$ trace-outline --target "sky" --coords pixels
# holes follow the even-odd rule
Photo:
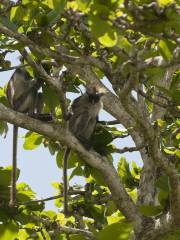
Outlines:
[[[33,191],[37,193],[37,197],[41,199],[42,198],[53,196],[56,191],[51,185],[52,182],[57,182],[62,181],[62,169],[59,169],[56,164],[56,155],[51,155],[48,150],[41,145],[37,148],[33,150],[27,150],[23,149],[24,135],[28,131],[20,128],[18,138],[18,168],[21,170],[20,175],[18,182],[25,182],[29,184]],[[0,166],[4,167],[11,165],[12,157],[12,126],[13,125],[9,124],[9,130],[6,138],[0,135]],[[131,152],[133,153],[118,154],[114,154],[115,164],[121,156],[125,156],[129,162],[136,161],[137,165],[142,166],[141,158],[139,152]],[[122,139],[116,139],[114,143],[117,147],[122,148],[126,146],[128,147],[135,146],[131,138],[127,137]],[[14,71],[8,71],[4,72],[0,72],[0,87],[4,86],[10,78]],[[18,54],[17,53],[13,54],[9,54],[7,59],[13,63],[12,66],[15,66],[19,64]],[[102,110],[100,114],[100,120],[108,121],[114,119],[108,113]],[[79,177],[76,177],[71,180],[70,185],[77,184],[83,184],[83,178]],[[53,201],[47,201],[46,204],[46,209],[48,210],[52,209],[57,210],[54,206]],[[78,96],[70,93],[66,96],[72,100]],[[112,90],[111,85],[106,80],[105,83],[107,87]],[[119,129],[123,129],[123,125],[118,125]]]

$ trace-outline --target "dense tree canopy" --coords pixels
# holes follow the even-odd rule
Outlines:
[[[43,81],[42,89],[44,104],[43,112],[54,114],[54,121],[50,123],[43,123],[24,114],[15,112],[9,108],[5,93],[5,87],[0,89],[0,132],[3,136],[7,131],[7,122],[12,123],[29,130],[25,138],[24,148],[32,149],[41,144],[48,148],[51,154],[56,155],[57,165],[61,170],[64,151],[66,145],[74,150],[69,161],[69,166],[72,170],[71,178],[83,175],[85,183],[79,190],[72,186],[69,191],[69,207],[71,211],[71,217],[65,218],[62,211],[63,200],[62,196],[63,182],[58,182],[54,186],[57,190],[55,204],[59,209],[59,213],[44,210],[44,203],[47,199],[39,201],[28,184],[18,183],[17,207],[8,208],[10,177],[11,168],[0,168],[0,239],[13,240],[37,239],[78,240],[91,239],[104,240],[108,239],[119,240],[134,239],[139,240],[180,239],[180,181],[179,177],[180,165],[179,159],[180,153],[178,147],[180,135],[179,105],[180,101],[178,86],[180,78],[180,1],[166,0],[151,1],[147,0],[68,0],[19,0],[15,2],[7,0],[1,0],[0,7],[0,72],[15,69],[7,59],[7,54],[19,51],[23,58],[20,67],[25,68],[33,78]],[[92,84],[98,84],[104,86],[104,82],[112,85],[113,92],[108,89],[103,99],[104,109],[113,116],[114,121],[98,123],[93,141],[93,149],[86,151],[76,138],[67,130],[65,117],[70,103],[66,98],[66,92],[80,93],[80,87]],[[124,152],[140,151],[143,164],[142,170],[134,161],[131,166],[123,156],[119,159],[118,164],[114,164],[113,152],[123,154]],[[126,137],[131,135],[136,147],[119,148],[113,144],[113,140]],[[120,131],[116,124],[122,124],[126,130]]]

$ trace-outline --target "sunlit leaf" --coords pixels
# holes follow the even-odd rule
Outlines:
[[[54,211],[50,210],[46,211],[43,211],[41,214],[42,217],[47,217],[53,220],[57,219],[56,218],[56,213]]]
[[[101,231],[99,232],[98,236],[98,240],[107,240],[111,239],[116,240],[125,240],[129,239],[130,234],[132,230],[132,226],[129,224],[125,222],[118,222],[120,223],[115,223],[110,225],[106,227]]]
[[[157,1],[158,3],[161,7],[171,4],[175,2],[174,0],[159,0]]]
[[[176,152],[175,153],[178,158],[180,158],[180,150],[178,149],[174,151]]]
[[[166,60],[171,60],[173,57],[171,46],[170,47],[170,42],[169,42],[165,40],[160,40],[159,44],[159,48],[162,55]]]
[[[173,155],[174,155],[175,151],[174,149],[168,148],[164,148],[163,151],[168,154]]]
[[[91,16],[89,19],[90,26],[92,31],[92,34],[98,39],[101,44],[107,47],[113,47],[117,42],[117,34],[115,30],[113,28],[107,21],[103,20],[97,16]]]
[[[42,142],[43,137],[39,134],[34,132],[30,132],[25,135],[25,140],[23,145],[24,149],[29,150],[35,149],[35,148],[39,147],[39,146]]]
[[[4,168],[0,167],[0,186],[4,186],[8,187],[10,185],[11,177],[12,166],[9,166]],[[20,172],[19,168],[18,170],[17,168],[17,179],[18,179]]]
[[[18,234],[18,227],[15,223],[11,222],[10,222],[6,224],[1,224],[0,227],[0,239],[8,240],[12,240],[16,238]]]
[[[86,12],[89,4],[90,4],[91,1],[89,0],[76,0],[78,7],[78,9],[82,11],[82,12]]]

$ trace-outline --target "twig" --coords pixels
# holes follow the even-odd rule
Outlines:
[[[19,202],[19,205],[29,205],[33,203],[37,203],[42,202],[53,200],[63,197],[63,194],[58,194],[58,195],[46,198],[35,200],[23,202],[21,202],[23,203]],[[79,194],[84,195],[85,193],[85,191],[84,191],[72,190],[74,191],[70,191],[69,190],[68,195],[77,195]]]
[[[58,233],[75,234],[81,234],[88,238],[88,239],[92,239],[95,240],[96,238],[93,233],[87,230],[77,228],[62,226],[56,221],[52,221],[47,218],[45,219],[42,218],[37,216],[30,216],[30,218],[34,221],[36,221],[42,223],[44,225],[45,229],[47,229],[49,233],[52,237]]]
[[[131,152],[138,151],[143,148],[147,146],[144,144],[141,145],[136,147],[132,147],[128,148],[130,147],[125,147],[122,149],[115,149],[114,152],[116,153],[120,153],[121,154],[127,152]]]
[[[0,15],[5,15],[10,11],[12,7],[15,7],[21,4],[22,2],[22,0],[18,0],[17,2],[11,1],[9,1],[8,6],[7,4],[7,1],[5,0],[1,0],[3,5],[6,5],[7,5],[7,6],[4,9],[0,10]]]
[[[99,121],[97,122],[103,125],[114,125],[119,124],[121,123],[117,120],[114,120],[110,121]]]
[[[160,106],[161,107],[166,108],[170,106],[170,105],[163,103],[159,101],[153,99],[147,95],[140,89],[138,89],[138,93],[145,98],[150,102],[151,102]]]
[[[29,65],[30,65],[45,79],[51,86],[55,88],[57,92],[61,93],[61,84],[58,80],[53,78],[47,74],[47,73],[41,65],[36,63],[33,58],[29,55],[27,51],[24,48],[24,50],[20,52],[24,58],[25,58]]]
[[[19,68],[23,68],[30,65],[28,64],[23,64],[21,65],[10,67],[7,69],[8,68],[2,69],[0,69],[0,72],[14,70]]]
[[[43,240],[46,240],[46,237],[44,233],[42,228],[39,229],[39,230],[42,236]]]

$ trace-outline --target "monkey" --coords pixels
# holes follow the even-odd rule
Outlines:
[[[42,102],[42,98],[41,93],[38,93],[38,89],[40,88],[40,85],[37,79],[35,80],[31,77],[27,70],[21,68],[17,68],[8,82],[6,92],[7,98],[11,108],[16,111],[30,115],[31,117],[35,117],[36,113],[40,115],[39,116],[38,119],[42,120],[43,116],[41,116]],[[13,147],[12,162],[11,181],[9,206],[14,207],[16,200],[16,181],[17,175],[16,177],[17,165],[17,142],[18,130],[18,126],[14,125],[13,128]]]
[[[93,134],[95,130],[96,124],[98,120],[98,116],[100,111],[103,107],[102,97],[105,93],[104,89],[100,88],[100,87],[96,85],[94,86],[89,86],[84,94],[74,100],[71,106],[71,111],[68,118],[68,128],[70,131],[80,142],[86,149],[90,149],[92,140]],[[64,189],[63,193],[64,199],[64,212],[65,216],[68,216],[68,180],[67,176],[68,162],[71,150],[70,148],[66,148],[63,161],[63,173]]]

